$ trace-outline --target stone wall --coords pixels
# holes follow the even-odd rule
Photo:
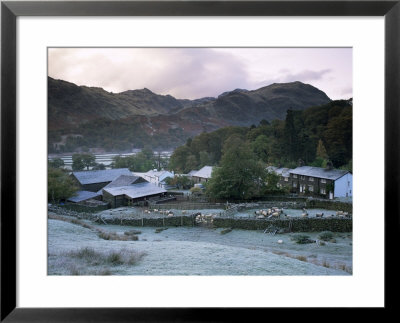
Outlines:
[[[227,228],[253,230],[264,230],[271,225],[281,229],[286,229],[290,232],[318,232],[322,231],[343,232],[352,232],[352,218],[335,218],[304,218],[282,219],[250,219],[242,218],[244,219],[232,218],[215,218],[213,222],[213,227],[218,228]]]
[[[311,199],[308,199],[306,203],[306,208],[313,208],[324,209],[342,211],[350,213],[352,213],[352,203],[349,203],[332,200]]]
[[[76,204],[69,203],[62,205],[58,205],[59,207],[74,211],[80,213],[92,213],[101,211],[105,210],[109,208],[108,205],[104,205],[88,206],[90,205]]]

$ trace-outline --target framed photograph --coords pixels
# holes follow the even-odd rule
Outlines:
[[[269,309],[330,308],[394,308],[388,281],[398,281],[393,272],[394,238],[398,232],[399,112],[400,3],[396,1],[76,1],[3,1],[1,7],[1,160],[1,320],[7,322],[32,321],[76,322],[91,321],[232,321],[239,310],[252,315]]]

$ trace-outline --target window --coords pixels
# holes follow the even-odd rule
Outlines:
[[[313,192],[314,188],[313,185],[309,185],[308,188],[309,191],[312,192]]]
[[[296,188],[297,187],[297,183],[295,182],[293,182],[293,187]]]
[[[324,194],[325,196],[326,192],[325,188],[321,188],[320,190],[320,194]]]
[[[309,181],[314,181],[314,178],[313,177],[309,177]]]
[[[301,180],[305,180],[305,176],[300,176],[300,178]]]
[[[321,183],[326,183],[326,179],[321,179]]]
[[[289,177],[284,177],[284,181],[286,181],[286,183],[289,179]]]
[[[295,174],[293,174],[293,178],[297,178],[297,175]]]

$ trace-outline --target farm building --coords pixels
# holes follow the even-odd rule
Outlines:
[[[197,173],[197,170],[192,170],[187,174],[185,174],[183,175],[189,178],[192,179],[193,175],[193,174]]]
[[[165,196],[166,190],[154,184],[149,182],[142,178],[137,176],[128,176],[122,175],[114,181],[107,185],[102,190],[103,201],[108,202],[112,208],[123,206],[132,205],[137,202],[142,201],[147,201],[152,199],[159,198]]]
[[[153,183],[160,187],[164,187],[168,184],[165,183],[165,179],[168,178],[173,178],[174,176],[174,172],[165,171],[165,170],[158,171],[155,169],[156,170],[151,170],[145,173],[140,173],[140,176],[144,178],[146,180],[151,183]]]
[[[330,199],[341,197],[352,197],[352,175],[349,171],[343,170],[323,168],[307,166],[301,166],[303,167],[298,167],[289,171],[290,175],[290,178],[288,182],[291,187],[291,191],[301,194],[308,193],[312,195],[327,197]]]
[[[101,200],[101,194],[95,192],[85,191],[78,191],[75,195],[67,199],[67,202],[77,203],[81,203],[92,199],[99,200]]]
[[[196,172],[192,173],[192,178],[196,184],[197,183],[207,182],[211,177],[212,172],[213,168],[212,166],[205,166]]]
[[[105,186],[117,178],[122,175],[126,175],[131,176],[132,174],[128,168],[121,168],[119,169],[112,169],[89,171],[84,171],[72,172],[71,176],[75,181],[82,191],[98,192],[100,190]]]

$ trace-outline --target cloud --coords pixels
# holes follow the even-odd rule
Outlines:
[[[97,86],[113,92],[119,92],[146,87],[157,93],[164,94],[170,94],[179,98],[199,98],[205,96],[216,96],[225,91],[239,86],[244,87],[248,86],[247,80],[248,76],[245,68],[242,62],[231,54],[218,52],[207,48],[128,48],[123,50],[119,49],[50,49],[49,54],[49,76],[69,81],[80,85]]]
[[[271,84],[298,81],[311,84],[325,92],[332,98],[342,98],[345,85],[352,84],[352,49],[319,48],[50,48],[48,58],[48,72],[51,77],[61,79],[81,85],[101,87],[108,91],[119,92],[129,90],[147,88],[158,94],[169,94],[175,97],[193,99],[208,96],[217,96],[223,92],[239,88],[253,90]],[[344,94],[348,95],[349,87]]]

